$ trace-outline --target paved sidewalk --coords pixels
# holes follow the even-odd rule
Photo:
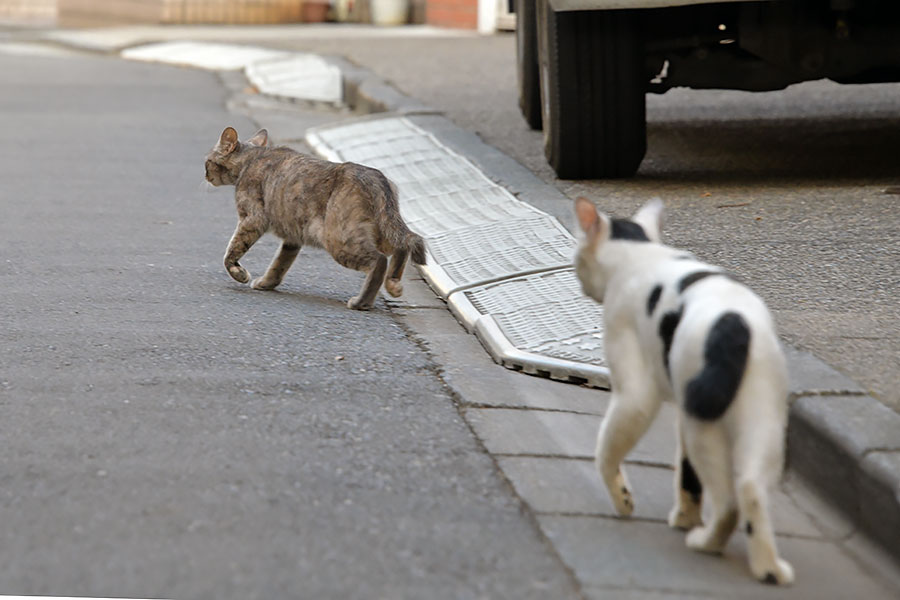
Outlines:
[[[900,571],[849,521],[820,500],[796,474],[789,473],[773,495],[773,513],[780,549],[797,571],[797,583],[790,589],[762,586],[749,577],[743,536],[736,533],[722,558],[697,554],[683,547],[683,533],[671,530],[665,522],[672,502],[674,435],[672,407],[666,405],[650,430],[625,463],[636,492],[636,510],[632,519],[617,519],[591,459],[597,427],[609,401],[608,392],[554,382],[547,379],[525,376],[492,363],[477,341],[454,321],[422,280],[410,276],[403,301],[388,301],[411,333],[421,341],[444,368],[440,375],[455,393],[464,416],[513,487],[535,514],[538,525],[576,576],[587,599],[762,598],[894,598],[900,591]]]
[[[589,460],[596,428],[607,401],[606,393],[524,377],[492,364],[475,341],[453,322],[440,304],[420,283],[414,296],[401,302],[391,302],[407,327],[425,343],[445,369],[442,377],[455,390],[467,421],[521,497],[533,510],[540,526],[582,584],[586,597],[600,597],[616,590],[616,598],[721,596],[756,598],[764,594],[779,597],[895,597],[900,591],[892,564],[877,566],[877,556],[857,529],[860,524],[881,535],[888,547],[900,537],[900,513],[897,509],[900,484],[900,429],[896,424],[897,415],[866,395],[860,386],[807,354],[791,350],[793,404],[790,440],[790,465],[826,492],[845,509],[850,508],[851,521],[845,521],[822,504],[791,474],[775,499],[776,521],[784,554],[797,568],[799,585],[790,591],[762,589],[747,578],[742,560],[743,542],[736,536],[723,561],[688,553],[681,545],[681,535],[668,531],[663,523],[671,497],[671,415],[662,414],[653,431],[631,457],[638,507],[634,520],[615,520]],[[440,115],[414,117],[415,121],[479,165],[488,175],[570,226],[568,199],[505,156]],[[428,107],[376,82],[371,73],[347,66],[344,71],[360,105],[427,113]],[[616,552],[599,552],[592,541],[616,538]],[[656,547],[659,554],[647,555],[649,547]]]

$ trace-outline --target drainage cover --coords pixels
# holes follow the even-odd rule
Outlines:
[[[306,138],[313,148],[331,160],[352,161],[381,169],[398,186],[401,212],[411,228],[426,238],[432,259],[422,272],[438,294],[445,298],[455,290],[523,273],[552,269],[570,264],[574,248],[573,238],[555,219],[517,199],[505,189],[490,180],[471,162],[448,148],[430,134],[403,117],[389,117],[323,127],[310,131]]]
[[[430,263],[420,270],[431,286],[449,305],[459,320],[480,339],[496,361],[514,369],[608,388],[608,371],[603,361],[602,311],[599,305],[584,296],[571,267],[576,241],[556,219],[518,199],[487,177],[473,164],[404,117],[371,118],[313,129],[306,134],[309,145],[329,160],[358,162],[381,170],[398,186],[401,213],[411,228],[426,238]]]
[[[573,268],[517,277],[453,293],[448,300],[451,311],[468,330],[476,333],[496,361],[509,367],[547,375],[555,379],[583,381],[599,387],[609,387],[608,371],[603,354],[602,306],[583,294]],[[498,335],[506,340],[507,344],[495,341]]]
[[[452,231],[427,238],[428,247],[435,264],[427,266],[434,271],[435,291],[445,299],[454,291],[482,283],[515,276],[530,272],[543,271],[570,265],[575,248],[575,241],[555,218],[545,215],[538,215],[527,218],[491,222]]]

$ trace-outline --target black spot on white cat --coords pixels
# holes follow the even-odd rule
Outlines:
[[[652,316],[653,313],[660,298],[663,289],[661,285],[658,285],[653,288],[648,298],[647,305],[647,312],[648,316]]]
[[[749,352],[750,338],[750,330],[742,316],[733,312],[725,312],[713,325],[708,334],[704,351],[704,366],[700,373],[688,382],[685,392],[685,409],[688,414],[698,419],[708,421],[716,420],[724,414],[731,404],[742,380]]]
[[[746,528],[745,528],[747,536],[752,536],[754,531],[753,527],[752,522],[748,521],[746,524]]]
[[[624,219],[612,219],[611,239],[616,240],[637,241],[646,242],[650,241],[642,227],[635,222]]]
[[[715,271],[697,271],[682,277],[678,284],[678,292],[682,293],[689,287],[695,283],[709,276],[723,274]]]
[[[778,583],[777,578],[774,573],[768,572],[763,580],[764,583],[774,585]]]
[[[683,458],[681,465],[681,489],[690,494],[693,501],[697,504],[701,503],[702,485],[697,475],[690,462],[687,458]]]
[[[660,321],[658,332],[663,343],[663,361],[667,371],[669,370],[669,353],[671,348],[674,335],[681,318],[683,311],[683,305],[676,311],[670,311],[665,313]]]

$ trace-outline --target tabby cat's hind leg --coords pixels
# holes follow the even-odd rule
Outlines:
[[[388,293],[393,297],[399,297],[403,291],[401,280],[407,260],[408,254],[408,249],[397,249],[391,257],[384,286]]]
[[[252,288],[260,290],[271,290],[278,286],[283,280],[286,273],[292,265],[300,250],[300,245],[283,242],[278,252],[274,257],[272,262],[263,276],[254,280],[251,284]]]
[[[368,310],[373,306],[379,290],[384,282],[388,262],[387,257],[379,253],[372,266],[368,269],[366,279],[359,294],[348,301],[348,307],[357,310]]]

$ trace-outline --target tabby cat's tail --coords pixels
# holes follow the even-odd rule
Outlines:
[[[393,239],[392,243],[395,247],[407,249],[414,265],[426,265],[426,254],[425,243],[422,237],[410,230],[400,214],[397,196],[398,192],[396,186],[381,174],[385,207],[381,215],[384,220],[382,224],[383,230]]]
[[[407,236],[407,247],[410,251],[410,259],[413,264],[420,265],[426,265],[426,254],[425,243],[422,237],[414,233],[410,232]]]

